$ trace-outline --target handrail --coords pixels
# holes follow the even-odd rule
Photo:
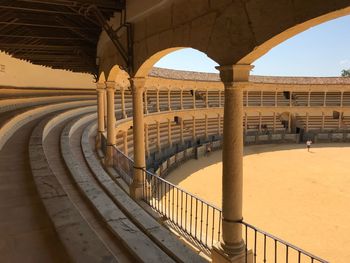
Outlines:
[[[205,253],[209,256],[214,243],[221,241],[221,228],[222,210],[216,206],[208,202],[155,174],[143,168],[143,171],[145,180],[143,190],[143,201],[145,202],[166,219],[166,222],[182,234]],[[302,257],[308,257],[312,262],[319,263],[330,263],[296,246],[262,230],[242,220],[240,223],[245,227],[245,233],[244,237],[246,249],[246,255],[245,260],[248,261],[248,245],[252,246],[253,252],[254,262],[261,258],[263,262],[267,262],[267,238],[274,241],[273,254],[274,262],[277,262],[279,247],[283,246],[286,249],[284,257],[287,263],[294,256],[288,251],[292,249],[296,251],[297,263],[301,262]],[[134,164],[133,160],[115,147],[115,150],[129,163]],[[249,230],[254,231],[254,240],[252,245],[248,234]],[[258,241],[257,234],[264,236],[263,243],[258,245]],[[263,253],[258,255],[257,251],[259,246],[263,246]],[[128,174],[130,178],[126,178],[127,182],[131,182],[133,174]]]

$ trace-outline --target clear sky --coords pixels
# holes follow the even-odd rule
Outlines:
[[[346,69],[350,68],[350,16],[346,16],[325,23],[310,29],[280,44],[265,55],[253,63],[255,67],[252,74],[256,75],[289,76],[339,76],[342,69]],[[217,64],[206,56],[204,53],[191,49],[184,49],[172,53],[160,60],[155,66],[183,70],[187,70],[207,72],[217,72],[215,68]]]

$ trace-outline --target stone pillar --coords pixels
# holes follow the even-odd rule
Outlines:
[[[322,132],[324,129],[324,118],[325,120],[324,112],[322,112],[322,117],[321,130]]]
[[[262,124],[262,114],[263,113],[259,112],[259,127],[258,128],[259,132],[261,132]]]
[[[291,117],[291,112],[289,112],[288,121],[288,133],[291,133],[291,119],[292,115]]]
[[[149,133],[148,124],[146,124],[144,125],[145,139],[145,153],[148,158],[149,155]]]
[[[261,91],[260,104],[260,106],[263,106],[263,91]]]
[[[245,134],[247,134],[248,130],[248,116],[246,112],[245,114]]]
[[[148,104],[147,100],[148,100],[147,94],[147,90],[145,88],[144,95],[144,114],[148,114]]]
[[[250,106],[249,105],[249,92],[247,89],[246,94],[246,107]]]
[[[342,112],[339,112],[339,116],[338,129],[340,130],[341,129],[342,119]]]
[[[323,107],[326,107],[326,105],[327,93],[325,90],[324,94],[324,98]]]
[[[101,146],[101,143],[103,134],[105,131],[105,123],[104,112],[105,110],[104,99],[106,91],[105,87],[106,87],[105,83],[97,83],[97,94],[98,114],[98,131],[96,139],[96,147],[98,150]]]
[[[111,166],[113,165],[113,157],[114,147],[116,143],[115,124],[116,121],[115,116],[115,95],[116,83],[112,81],[108,81],[107,83],[106,81],[107,91],[107,150],[105,162],[106,165]]]
[[[156,102],[157,112],[160,112],[160,108],[159,93],[159,89],[157,89],[156,92]]]
[[[193,93],[193,109],[196,109],[196,91],[194,88]]]
[[[171,91],[169,87],[168,92],[168,110],[171,111],[172,110],[171,107]]]
[[[134,178],[132,183],[130,187],[130,194],[134,199],[141,200],[143,193],[143,187],[145,175],[143,170],[146,168],[145,155],[144,127],[143,100],[143,95],[146,78],[131,78],[131,84],[133,96],[133,132],[134,154]]]
[[[104,95],[104,121],[106,126],[107,124],[107,92],[105,92]]]
[[[208,140],[208,116],[209,115],[205,114],[205,140]]]
[[[277,100],[278,102],[277,97],[278,94],[276,89],[275,94],[275,107],[279,106],[276,104],[278,104]]]
[[[221,107],[222,101],[222,95],[220,89],[219,91],[219,107]]]
[[[343,103],[344,91],[341,91],[341,96],[340,103],[340,107],[343,107]]]
[[[325,115],[323,111],[322,114],[322,119],[321,130],[324,131],[325,117]]]
[[[121,102],[122,114],[123,118],[127,118],[127,116],[125,106],[125,91],[124,87],[122,87],[120,88],[121,96]]]
[[[306,116],[306,132],[310,131],[309,130],[309,114],[307,111]]]
[[[168,143],[169,147],[172,147],[172,134],[171,127],[172,129],[171,121],[172,120],[168,119]]]
[[[290,91],[289,96],[290,96],[289,101],[289,106],[292,107],[292,91]]]
[[[243,116],[243,90],[248,83],[250,71],[253,67],[250,65],[236,65],[232,66],[219,66],[221,80],[225,83],[224,128],[224,135],[222,155],[223,164],[222,191],[222,239],[221,243],[214,246],[212,252],[212,263],[225,262],[244,262],[245,248],[245,244],[242,235],[242,226],[241,222],[243,218],[242,211],[243,202],[242,198],[243,192],[243,128],[242,124]],[[246,262],[252,262],[252,252],[248,250],[248,257]]]
[[[180,94],[180,108],[182,111],[184,107],[183,106],[183,89],[181,89]]]
[[[311,98],[311,91],[308,92],[308,97],[307,106],[310,107],[311,105],[310,106]]]
[[[209,106],[209,99],[208,95],[209,95],[208,89],[206,89],[206,98],[205,102],[206,104],[206,108],[210,107]]]
[[[128,155],[128,139],[127,141],[128,137],[128,133],[126,130],[123,134],[123,147],[124,153],[127,157]]]
[[[276,112],[274,112],[273,115],[273,133],[275,133],[276,127]]]
[[[220,137],[221,133],[221,117],[219,113],[218,115],[218,134]]]
[[[195,141],[196,137],[196,120],[194,115],[192,118],[193,122],[192,133],[192,140]]]
[[[184,144],[184,132],[183,134],[184,130],[184,123],[183,118],[180,118],[180,143],[183,144]]]
[[[160,122],[158,121],[156,122],[157,132],[157,148],[158,152],[161,152],[161,147],[160,132]]]

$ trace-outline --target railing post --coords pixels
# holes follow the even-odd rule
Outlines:
[[[102,148],[101,147],[101,143],[103,134],[105,131],[105,127],[104,110],[105,112],[104,100],[106,89],[105,90],[106,86],[105,83],[97,83],[97,89],[96,87],[97,94],[98,114],[98,128],[96,140],[96,149]]]
[[[242,209],[243,204],[242,200],[243,188],[243,127],[242,123],[243,117],[243,90],[248,84],[249,76],[252,65],[236,65],[232,66],[219,66],[221,80],[225,83],[224,128],[224,138],[222,158],[223,162],[222,195],[222,239],[221,243],[215,244],[212,251],[212,263],[233,262],[235,263],[242,262],[252,263],[252,251],[246,252],[246,245],[242,237]]]
[[[107,150],[105,162],[105,165],[110,166],[114,165],[113,164],[113,155],[114,149],[113,149],[116,143],[115,128],[115,124],[116,120],[115,115],[115,95],[116,83],[112,81],[108,81],[106,82],[107,90]]]
[[[130,78],[133,96],[133,131],[134,153],[134,175],[132,183],[130,186],[130,193],[131,197],[137,200],[142,199],[143,195],[143,189],[145,180],[144,169],[146,168],[145,155],[144,125],[143,102],[143,96],[144,88],[146,80],[145,78]]]

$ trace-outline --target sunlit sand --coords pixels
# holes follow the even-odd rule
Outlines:
[[[244,167],[244,220],[305,250],[332,262],[349,262],[350,252],[350,144],[316,144],[308,153],[304,145],[273,145],[251,146],[245,148]],[[221,173],[222,169],[221,152],[214,152],[208,157],[189,161],[171,173],[166,179],[181,187],[215,205],[221,208]]]

